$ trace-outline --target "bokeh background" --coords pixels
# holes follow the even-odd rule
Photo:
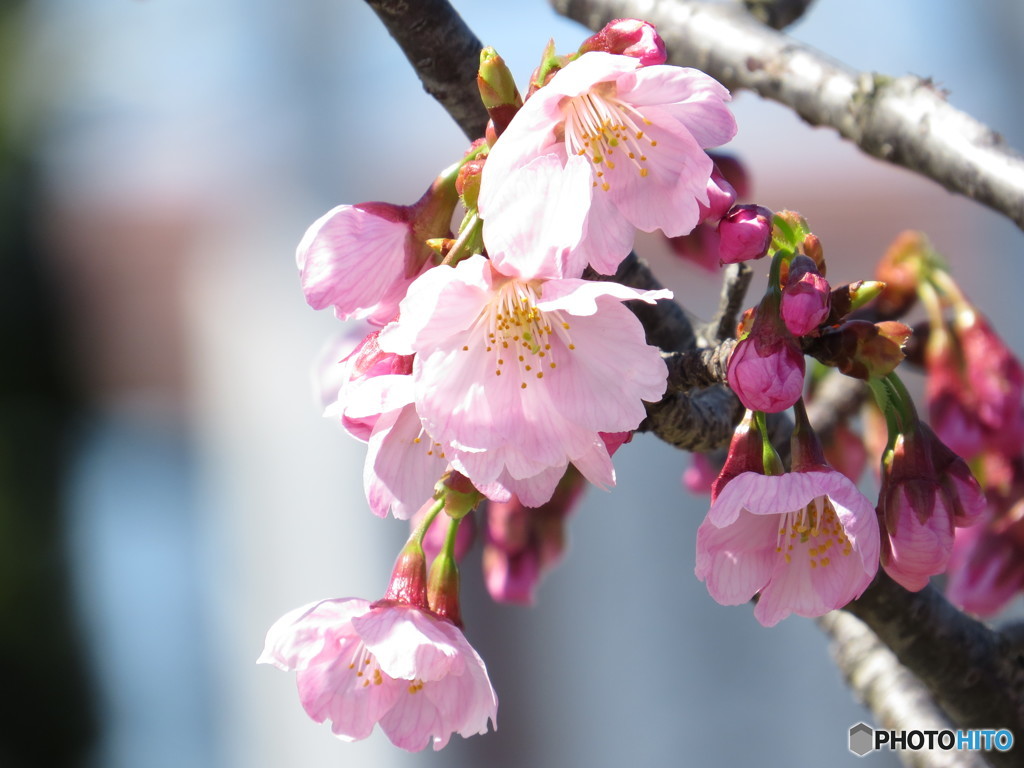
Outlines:
[[[570,523],[570,555],[546,581],[534,608],[496,606],[481,588],[477,549],[464,566],[466,633],[486,659],[501,702],[498,734],[454,742],[442,753],[405,754],[377,734],[364,743],[343,744],[303,715],[291,676],[254,663],[270,623],[293,607],[324,597],[380,595],[407,527],[370,516],[360,490],[363,449],[321,416],[310,373],[321,348],[340,328],[332,315],[310,311],[300,293],[292,252],[307,225],[336,203],[375,200],[411,203],[466,146],[457,128],[428,96],[373,14],[359,0],[22,0],[7,0],[0,11],[0,216],[0,680],[0,765],[113,768],[387,766],[854,765],[846,729],[868,715],[851,700],[814,623],[797,617],[763,630],[747,608],[718,607],[693,576],[695,532],[708,503],[680,489],[689,457],[642,435],[617,455],[619,486],[610,493],[590,492]],[[926,229],[965,286],[1019,354],[1024,348],[1019,316],[1024,237],[1011,223],[926,181],[862,156],[827,130],[810,129],[782,108],[741,93],[733,103],[741,131],[730,148],[751,170],[754,202],[802,211],[823,241],[833,283],[867,277],[888,242],[905,227]],[[861,69],[933,77],[961,107],[1024,147],[1018,74],[1024,67],[1024,6],[1015,0],[967,4],[950,0],[819,0],[790,33]],[[554,14],[543,0],[453,2],[484,43],[495,46],[524,83],[549,36],[569,52],[589,33]],[[671,258],[657,237],[642,237],[638,245],[684,304],[707,316],[717,300],[718,279]]]

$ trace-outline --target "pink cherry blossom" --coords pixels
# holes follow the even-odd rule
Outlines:
[[[418,608],[389,601],[370,602],[356,597],[316,602],[284,614],[269,630],[264,651],[258,660],[286,671],[296,670],[300,702],[307,713],[316,722],[330,721],[332,732],[346,742],[368,738],[376,723],[396,746],[418,752],[432,742],[435,750],[445,747],[453,732],[465,736],[487,733],[488,721],[496,722],[497,699],[483,661],[456,625]]]
[[[879,558],[879,532],[873,506],[850,480],[837,471],[825,468],[817,470],[769,476],[747,471],[732,479],[718,494],[698,532],[696,576],[706,583],[712,598],[725,605],[738,605],[760,594],[753,614],[764,626],[772,626],[791,613],[813,617],[845,605],[863,592],[876,574]]]
[[[599,433],[632,431],[645,416],[644,401],[657,401],[664,392],[668,372],[657,349],[646,344],[643,327],[621,301],[638,298],[649,303],[671,295],[666,291],[642,292],[615,283],[567,279],[527,281],[505,276],[479,254],[450,267],[436,267],[414,282],[402,303],[399,320],[385,328],[380,337],[381,347],[397,354],[416,354],[412,376],[415,388],[415,407],[426,432],[444,447],[453,467],[469,478],[478,489],[494,499],[499,492],[514,493],[530,507],[547,501],[570,461],[593,483],[605,487],[615,483],[609,452]]]
[[[398,304],[410,282],[431,265],[433,253],[426,244],[427,238],[448,236],[454,207],[458,199],[453,179],[448,172],[438,178],[417,202],[407,207],[379,202],[337,206],[311,225],[299,243],[296,257],[306,301],[316,310],[332,306],[340,319],[364,318],[377,325],[383,325],[394,317]]]
[[[736,132],[736,124],[725,103],[730,96],[724,87],[698,70],[663,65],[643,66],[637,58],[596,51],[586,53],[563,68],[529,98],[491,150],[483,171],[479,208],[484,221],[504,214],[494,201],[512,172],[545,155],[555,155],[568,178],[558,185],[576,201],[590,200],[583,237],[569,262],[589,264],[601,273],[612,274],[631,248],[635,230],[661,230],[670,237],[686,234],[699,222],[699,204],[709,205],[707,186],[714,165],[703,149],[728,142]],[[552,200],[542,189],[535,193]]]
[[[424,431],[413,400],[415,392],[411,375],[387,374],[366,379],[348,390],[344,413],[352,421],[372,424],[364,467],[364,488],[369,505],[374,514],[384,518],[390,510],[397,519],[408,519],[430,498],[436,483],[449,466],[444,448]]]

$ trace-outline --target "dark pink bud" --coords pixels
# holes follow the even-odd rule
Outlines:
[[[980,453],[984,443],[983,426],[978,418],[971,392],[965,383],[962,356],[945,324],[931,327],[925,354],[925,364],[927,375],[925,390],[930,423],[941,440],[957,454],[971,460]]]
[[[829,464],[841,472],[855,483],[859,482],[867,463],[868,454],[863,438],[854,431],[844,420],[839,423],[833,431],[829,440],[824,445],[825,456]]]
[[[579,49],[580,55],[594,50],[629,56],[639,59],[642,66],[664,64],[666,60],[666,51],[664,43],[654,26],[646,22],[634,19],[617,19],[610,22],[600,31],[586,40]]]
[[[954,321],[954,327],[959,336],[963,357],[967,384],[973,394],[978,419],[992,434],[999,446],[1017,455],[1024,444],[1024,435],[1021,431],[1022,423],[1022,398],[1024,394],[1024,372],[1019,361],[985,319],[975,311],[959,312]]]
[[[788,330],[796,336],[803,336],[818,328],[830,314],[830,287],[827,281],[819,272],[813,261],[808,256],[798,255],[791,262],[781,299],[781,315]]]
[[[560,560],[565,544],[564,522],[576,504],[586,485],[585,478],[571,465],[559,483],[551,500],[538,508],[527,508],[514,496],[507,502],[489,502],[487,506],[487,520],[483,560],[486,587],[495,601],[530,604],[534,602],[536,589],[543,575]]]
[[[935,470],[948,501],[955,525],[960,527],[973,525],[982,517],[987,505],[987,500],[984,492],[966,462],[939,439],[926,424],[920,423],[917,430],[927,442]]]
[[[1010,600],[1024,588],[1024,547],[1021,543],[1024,538],[1024,502],[1020,502],[1014,514],[1006,519],[956,531],[954,546],[948,565],[947,595],[950,601],[959,608],[982,617],[992,616],[1004,608]]]
[[[763,457],[763,444],[761,434],[751,413],[747,412],[744,418],[737,427],[732,437],[727,456],[721,471],[711,484],[711,497],[713,503],[721,491],[730,480],[745,472],[765,473]],[[695,459],[702,454],[694,454]]]
[[[691,464],[684,472],[682,478],[683,487],[691,493],[699,495],[710,494],[714,483],[719,473],[706,453],[692,453],[691,458]]]
[[[736,345],[728,363],[727,374],[728,384],[747,409],[768,412],[779,412],[791,407],[802,394],[805,369],[804,356],[797,341],[786,328],[778,314],[778,300],[768,297],[763,300],[756,311],[750,333]]]
[[[429,610],[427,595],[427,575],[425,555],[420,545],[414,540],[410,540],[403,549],[396,561],[383,600],[409,605],[419,608]]]
[[[713,169],[706,188],[709,200],[707,206],[698,201],[701,222],[716,223],[728,213],[735,203],[737,195],[736,191],[716,165]]]
[[[719,223],[718,230],[720,239],[719,248],[719,256],[721,263],[735,263],[760,258],[766,255],[772,240],[772,213],[768,209],[755,205],[742,205],[733,207]]]

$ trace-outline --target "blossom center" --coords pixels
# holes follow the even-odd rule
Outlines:
[[[570,325],[558,310],[543,312],[537,308],[538,294],[534,285],[518,280],[510,280],[500,287],[477,323],[478,331],[483,334],[484,352],[493,355],[495,376],[518,375],[522,389],[528,388],[528,382],[544,380],[545,372],[550,373],[558,367],[557,355],[576,349],[569,333]],[[469,351],[471,346],[465,345],[462,350]]]
[[[640,178],[647,178],[649,171],[645,151],[657,146],[657,141],[647,136],[643,127],[652,124],[638,110],[616,98],[613,84],[605,83],[594,87],[590,91],[572,98],[564,105],[565,121],[564,136],[568,152],[587,158],[594,167],[595,180],[593,186],[609,192],[612,177],[620,162],[634,168]]]
[[[367,687],[371,685],[383,685],[383,675],[374,655],[360,642],[347,668],[355,672],[355,687]]]
[[[850,556],[853,547],[828,496],[818,496],[803,508],[783,514],[778,533],[776,552],[783,555],[786,564],[791,564],[793,556],[806,556],[812,569],[819,567],[828,567],[834,555]]]

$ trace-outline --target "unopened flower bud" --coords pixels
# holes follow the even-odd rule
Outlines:
[[[727,483],[744,472],[755,472],[759,474],[765,474],[762,437],[752,413],[748,410],[733,434],[726,459],[718,475],[711,484],[711,498],[713,502]],[[694,454],[695,458],[702,454]]]
[[[467,162],[462,166],[456,179],[456,189],[462,199],[467,210],[476,210],[480,187],[481,175],[485,159],[476,159]]]
[[[809,233],[804,238],[800,246],[800,252],[812,260],[820,273],[823,277],[826,273],[826,265],[820,240],[815,234]]]
[[[761,258],[767,254],[772,241],[772,213],[768,209],[755,205],[742,205],[733,207],[719,223],[718,232],[720,237],[719,256],[721,263],[734,263]]]
[[[879,312],[885,317],[899,317],[905,314],[913,305],[917,299],[917,291],[922,268],[930,259],[931,246],[923,233],[909,230],[900,233],[887,249],[876,269],[875,277],[886,285],[876,305]]]
[[[584,41],[579,50],[580,55],[593,51],[600,51],[629,56],[639,59],[642,66],[664,64],[666,60],[666,49],[663,41],[653,25],[637,19],[617,19],[610,22],[596,34]]]
[[[803,255],[798,255],[791,261],[781,300],[781,315],[788,330],[796,336],[803,336],[813,331],[828,317],[830,309],[830,288],[828,283],[818,270],[813,260]]]
[[[805,369],[804,356],[797,341],[784,325],[779,315],[778,299],[770,293],[764,298],[756,311],[749,335],[738,342],[729,360],[727,372],[728,384],[747,409],[768,412],[779,412],[791,407],[802,394]]]
[[[500,136],[523,103],[512,74],[503,60],[492,47],[486,47],[481,51],[477,82],[482,101],[490,116],[496,138]]]
[[[457,563],[452,555],[442,549],[431,565],[427,585],[427,592],[430,609],[437,615],[449,620],[457,626],[462,627],[460,604],[460,577]],[[458,524],[454,519],[451,524]]]
[[[828,320],[829,324],[837,323],[844,319],[847,315],[865,305],[880,295],[886,286],[882,283],[877,281],[856,281],[856,282],[840,286],[832,290],[830,298],[831,311]]]
[[[893,321],[874,324],[864,320],[851,320],[834,327],[825,328],[807,348],[807,352],[826,365],[834,367],[849,376],[866,380],[884,376],[893,371],[904,358],[903,347],[912,332],[909,326]]]
[[[383,599],[401,603],[424,609],[429,609],[427,597],[427,575],[425,555],[421,546],[415,538],[411,538],[397,558]]]

